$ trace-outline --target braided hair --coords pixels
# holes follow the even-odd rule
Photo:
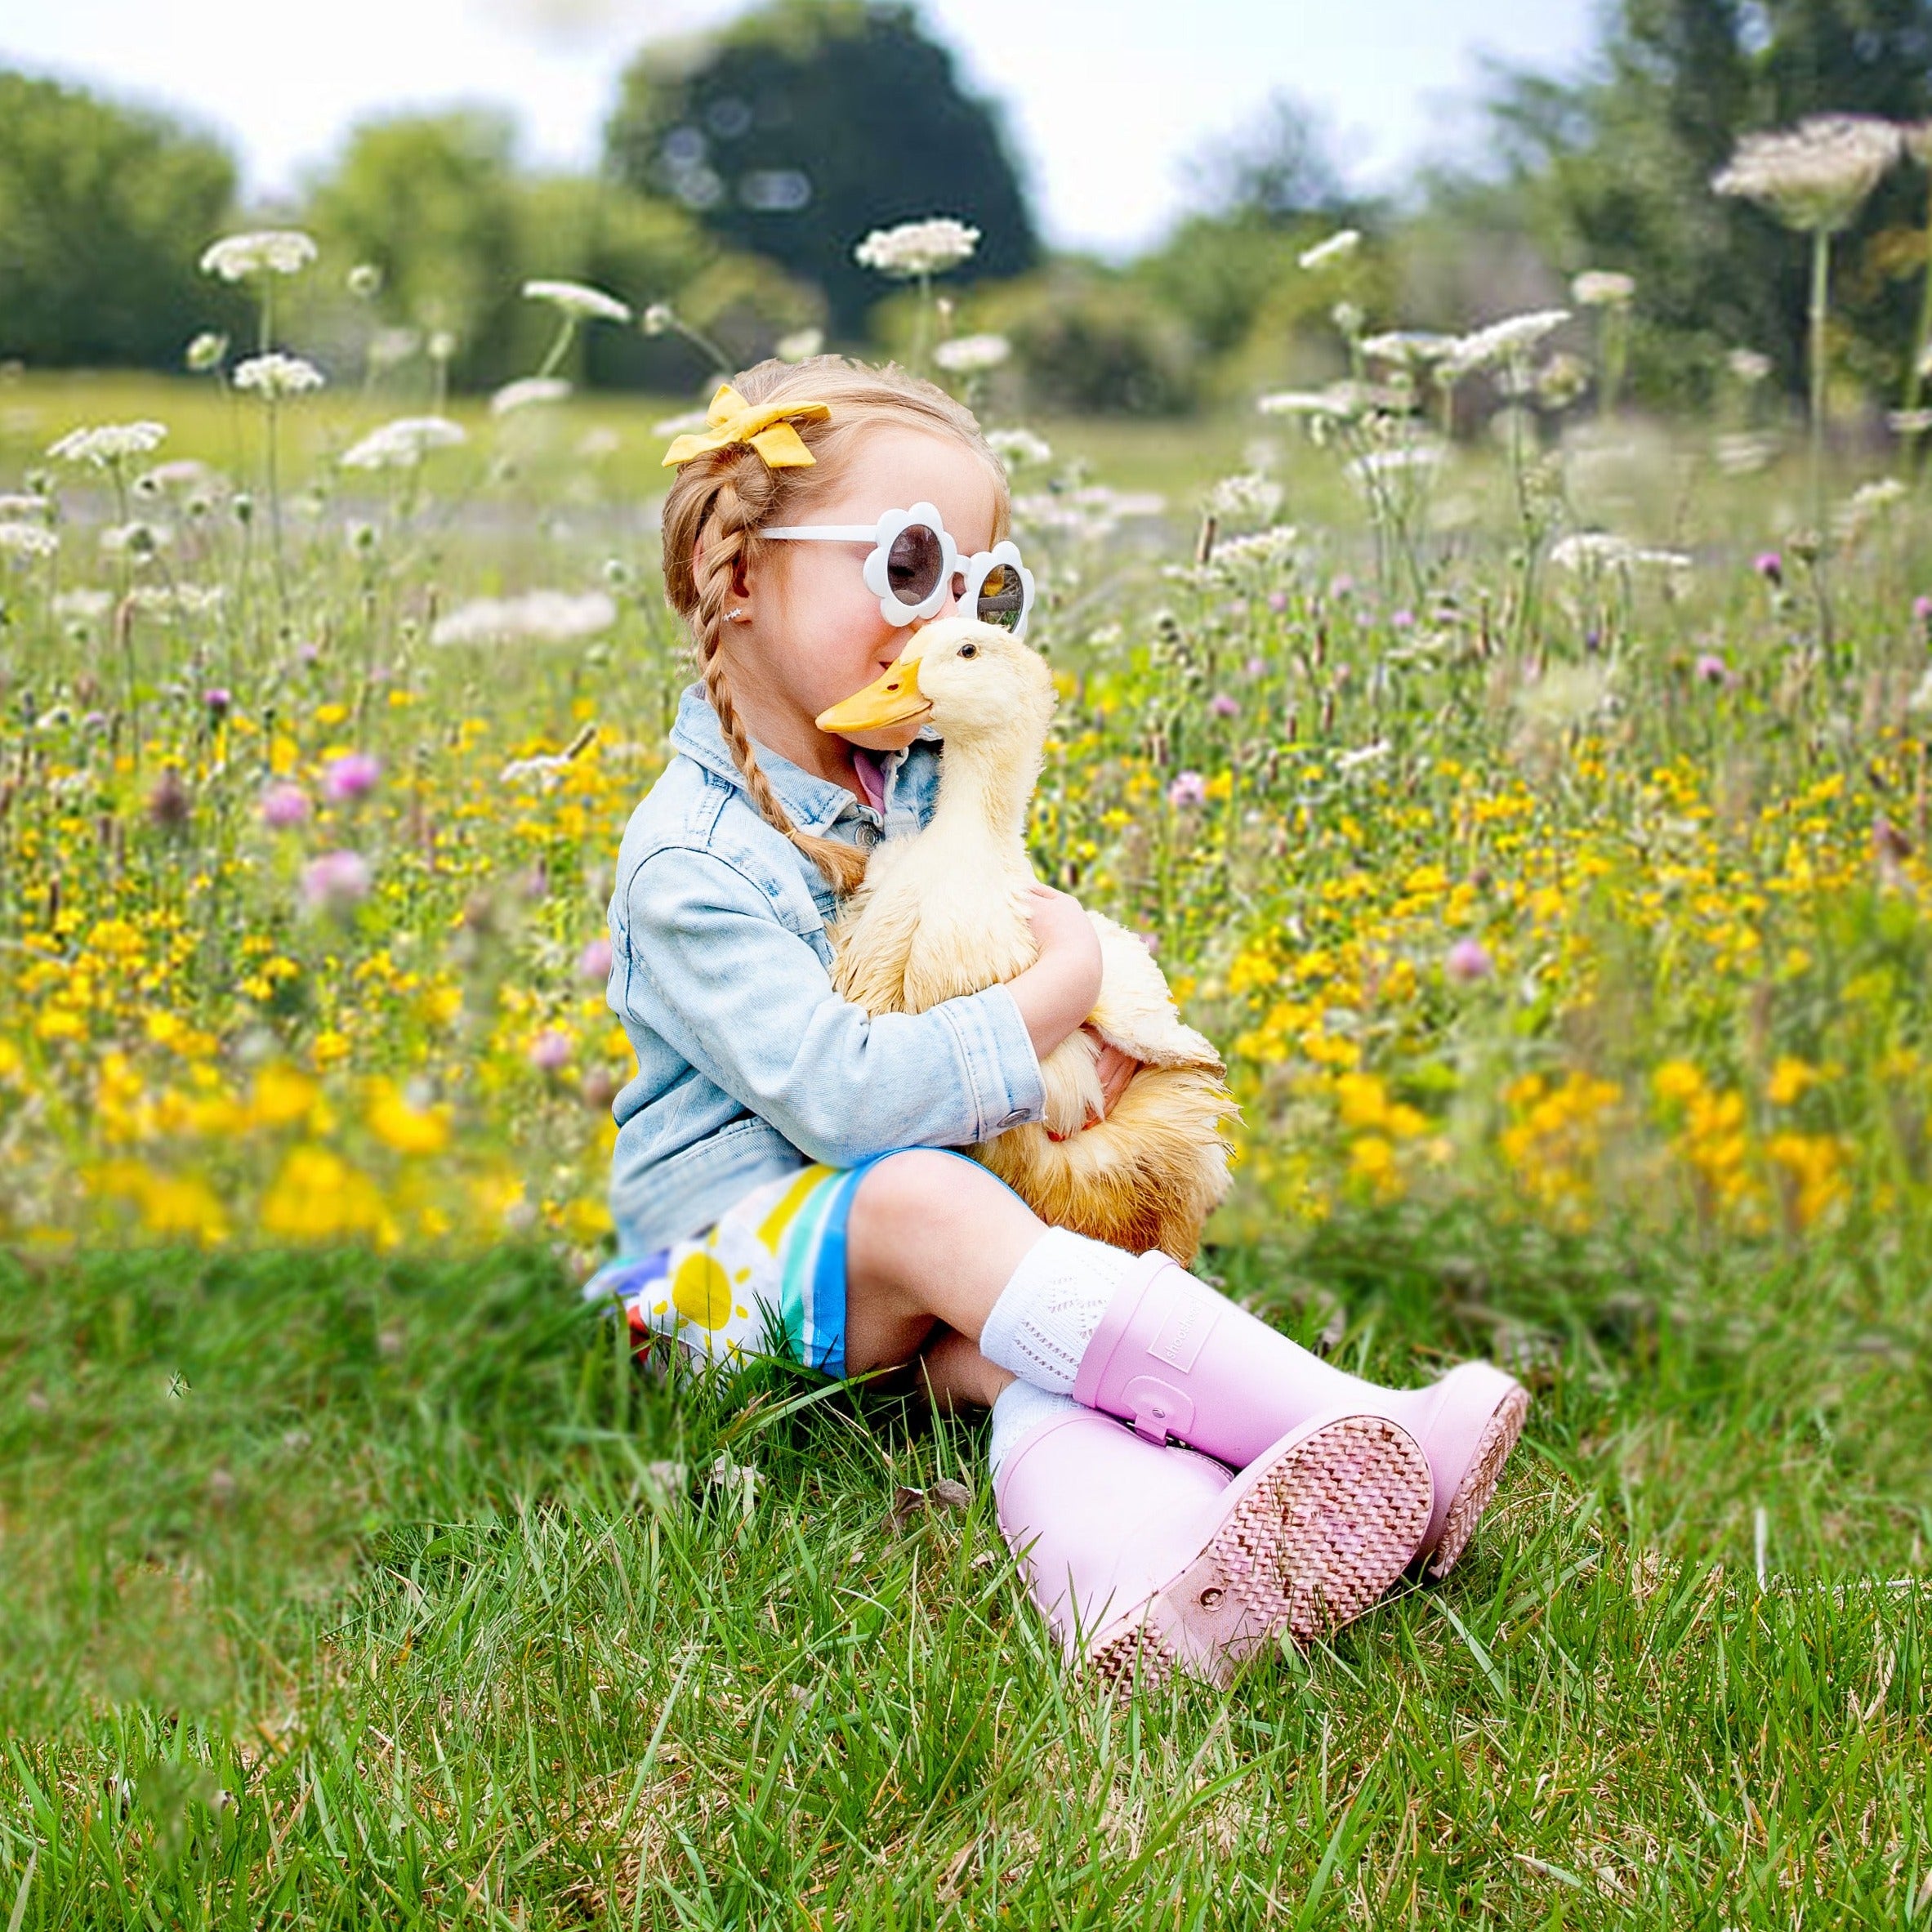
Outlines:
[[[791,520],[813,490],[837,479],[864,428],[882,423],[931,429],[955,436],[983,457],[993,475],[996,493],[995,539],[1005,533],[1011,511],[1005,474],[970,413],[936,386],[893,366],[874,369],[834,356],[819,356],[794,364],[768,361],[731,380],[749,405],[779,402],[793,394],[831,404],[831,420],[796,425],[815,457],[814,465],[773,471],[756,452],[743,445],[717,450],[682,465],[665,502],[662,522],[663,567],[668,602],[690,627],[695,659],[706,692],[748,794],[765,820],[805,854],[841,895],[854,889],[864,875],[868,854],[857,846],[803,832],[794,825],[758,764],[754,744],[734,701],[726,663],[725,614],[740,564],[756,560],[763,526]]]

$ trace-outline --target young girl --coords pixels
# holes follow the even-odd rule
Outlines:
[[[1395,1393],[1331,1369],[1158,1253],[1139,1257],[1044,1224],[985,1168],[950,1152],[1043,1116],[1041,1060],[1084,1023],[1100,987],[1100,951],[1085,912],[1068,895],[1033,887],[1037,962],[1008,982],[914,1015],[870,1016],[833,991],[828,926],[879,839],[918,831],[932,812],[942,747],[918,721],[848,738],[819,729],[820,714],[885,673],[924,624],[961,614],[1023,630],[1033,586],[1009,541],[1006,479],[968,412],[924,381],[826,358],[757,366],[718,392],[706,432],[677,439],[662,529],[667,596],[690,625],[703,679],[683,694],[669,764],[627,826],[612,899],[610,1003],[636,1051],[639,1072],[618,1095],[612,1198],[621,1254],[590,1288],[622,1301],[633,1325],[725,1365],[766,1347],[836,1376],[918,1360],[935,1402],[993,1408],[991,1457],[1000,1525],[1066,1650],[1111,1676],[1185,1670],[1216,1681],[1283,1631],[1304,1641],[1362,1613],[1417,1558],[1439,1576],[1461,1553],[1521,1427],[1527,1397],[1499,1370],[1469,1363],[1426,1390]],[[1098,1065],[1109,1105],[1136,1069],[1106,1048]]]

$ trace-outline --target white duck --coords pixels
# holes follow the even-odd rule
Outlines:
[[[837,990],[870,1012],[917,1011],[1015,976],[1037,957],[1026,906],[1033,875],[1024,841],[1027,814],[1056,698],[1050,672],[1039,655],[1003,630],[968,619],[948,619],[924,628],[885,675],[817,719],[827,731],[860,731],[929,718],[945,740],[939,792],[930,822],[915,837],[887,841],[873,851],[864,881],[845,904],[832,934]],[[1104,1121],[1084,1127],[1102,1102],[1093,1037],[1077,1032],[1045,1060],[1046,1123],[1014,1128],[969,1151],[1016,1190],[1043,1220],[1138,1252],[1158,1247],[1185,1265],[1194,1257],[1204,1218],[1227,1190],[1229,1146],[1220,1124],[1235,1111],[1215,1048],[1180,1020],[1164,978],[1143,942],[1109,918],[1089,912],[1104,955],[1102,992],[1087,1024],[1100,1037],[1141,1064]]]

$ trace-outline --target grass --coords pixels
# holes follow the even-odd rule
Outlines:
[[[1395,1213],[1331,1223],[1297,1253],[1223,1248],[1212,1259],[1229,1287],[1365,1371],[1410,1381],[1461,1352],[1497,1347],[1536,1384],[1532,1427],[1473,1551],[1443,1586],[1407,1590],[1315,1653],[1267,1658],[1225,1696],[1192,1686],[1114,1703],[1060,1671],[997,1538],[977,1431],[844,1390],[801,1408],[782,1372],[731,1399],[645,1384],[543,1253],[505,1248],[479,1260],[324,1254],[91,1253],[0,1271],[0,1905],[13,1932],[59,1925],[1213,1926],[1359,1924],[1903,1925],[1925,1912],[1932,1863],[1924,1589],[1884,1581],[1922,1564],[1932,1514],[1932,1411],[1921,1273],[1908,1256],[1827,1250],[1757,1271],[1599,1237],[1587,1242]],[[897,1491],[964,1479],[971,1506],[891,1515]],[[760,1471],[753,1503],[703,1479],[719,1455]]]

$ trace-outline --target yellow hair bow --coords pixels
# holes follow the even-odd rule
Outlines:
[[[813,465],[816,459],[792,424],[829,418],[829,405],[817,401],[792,401],[753,408],[729,383],[720,387],[707,412],[707,431],[680,435],[669,447],[660,466],[676,466],[714,450],[749,444],[771,469]]]

